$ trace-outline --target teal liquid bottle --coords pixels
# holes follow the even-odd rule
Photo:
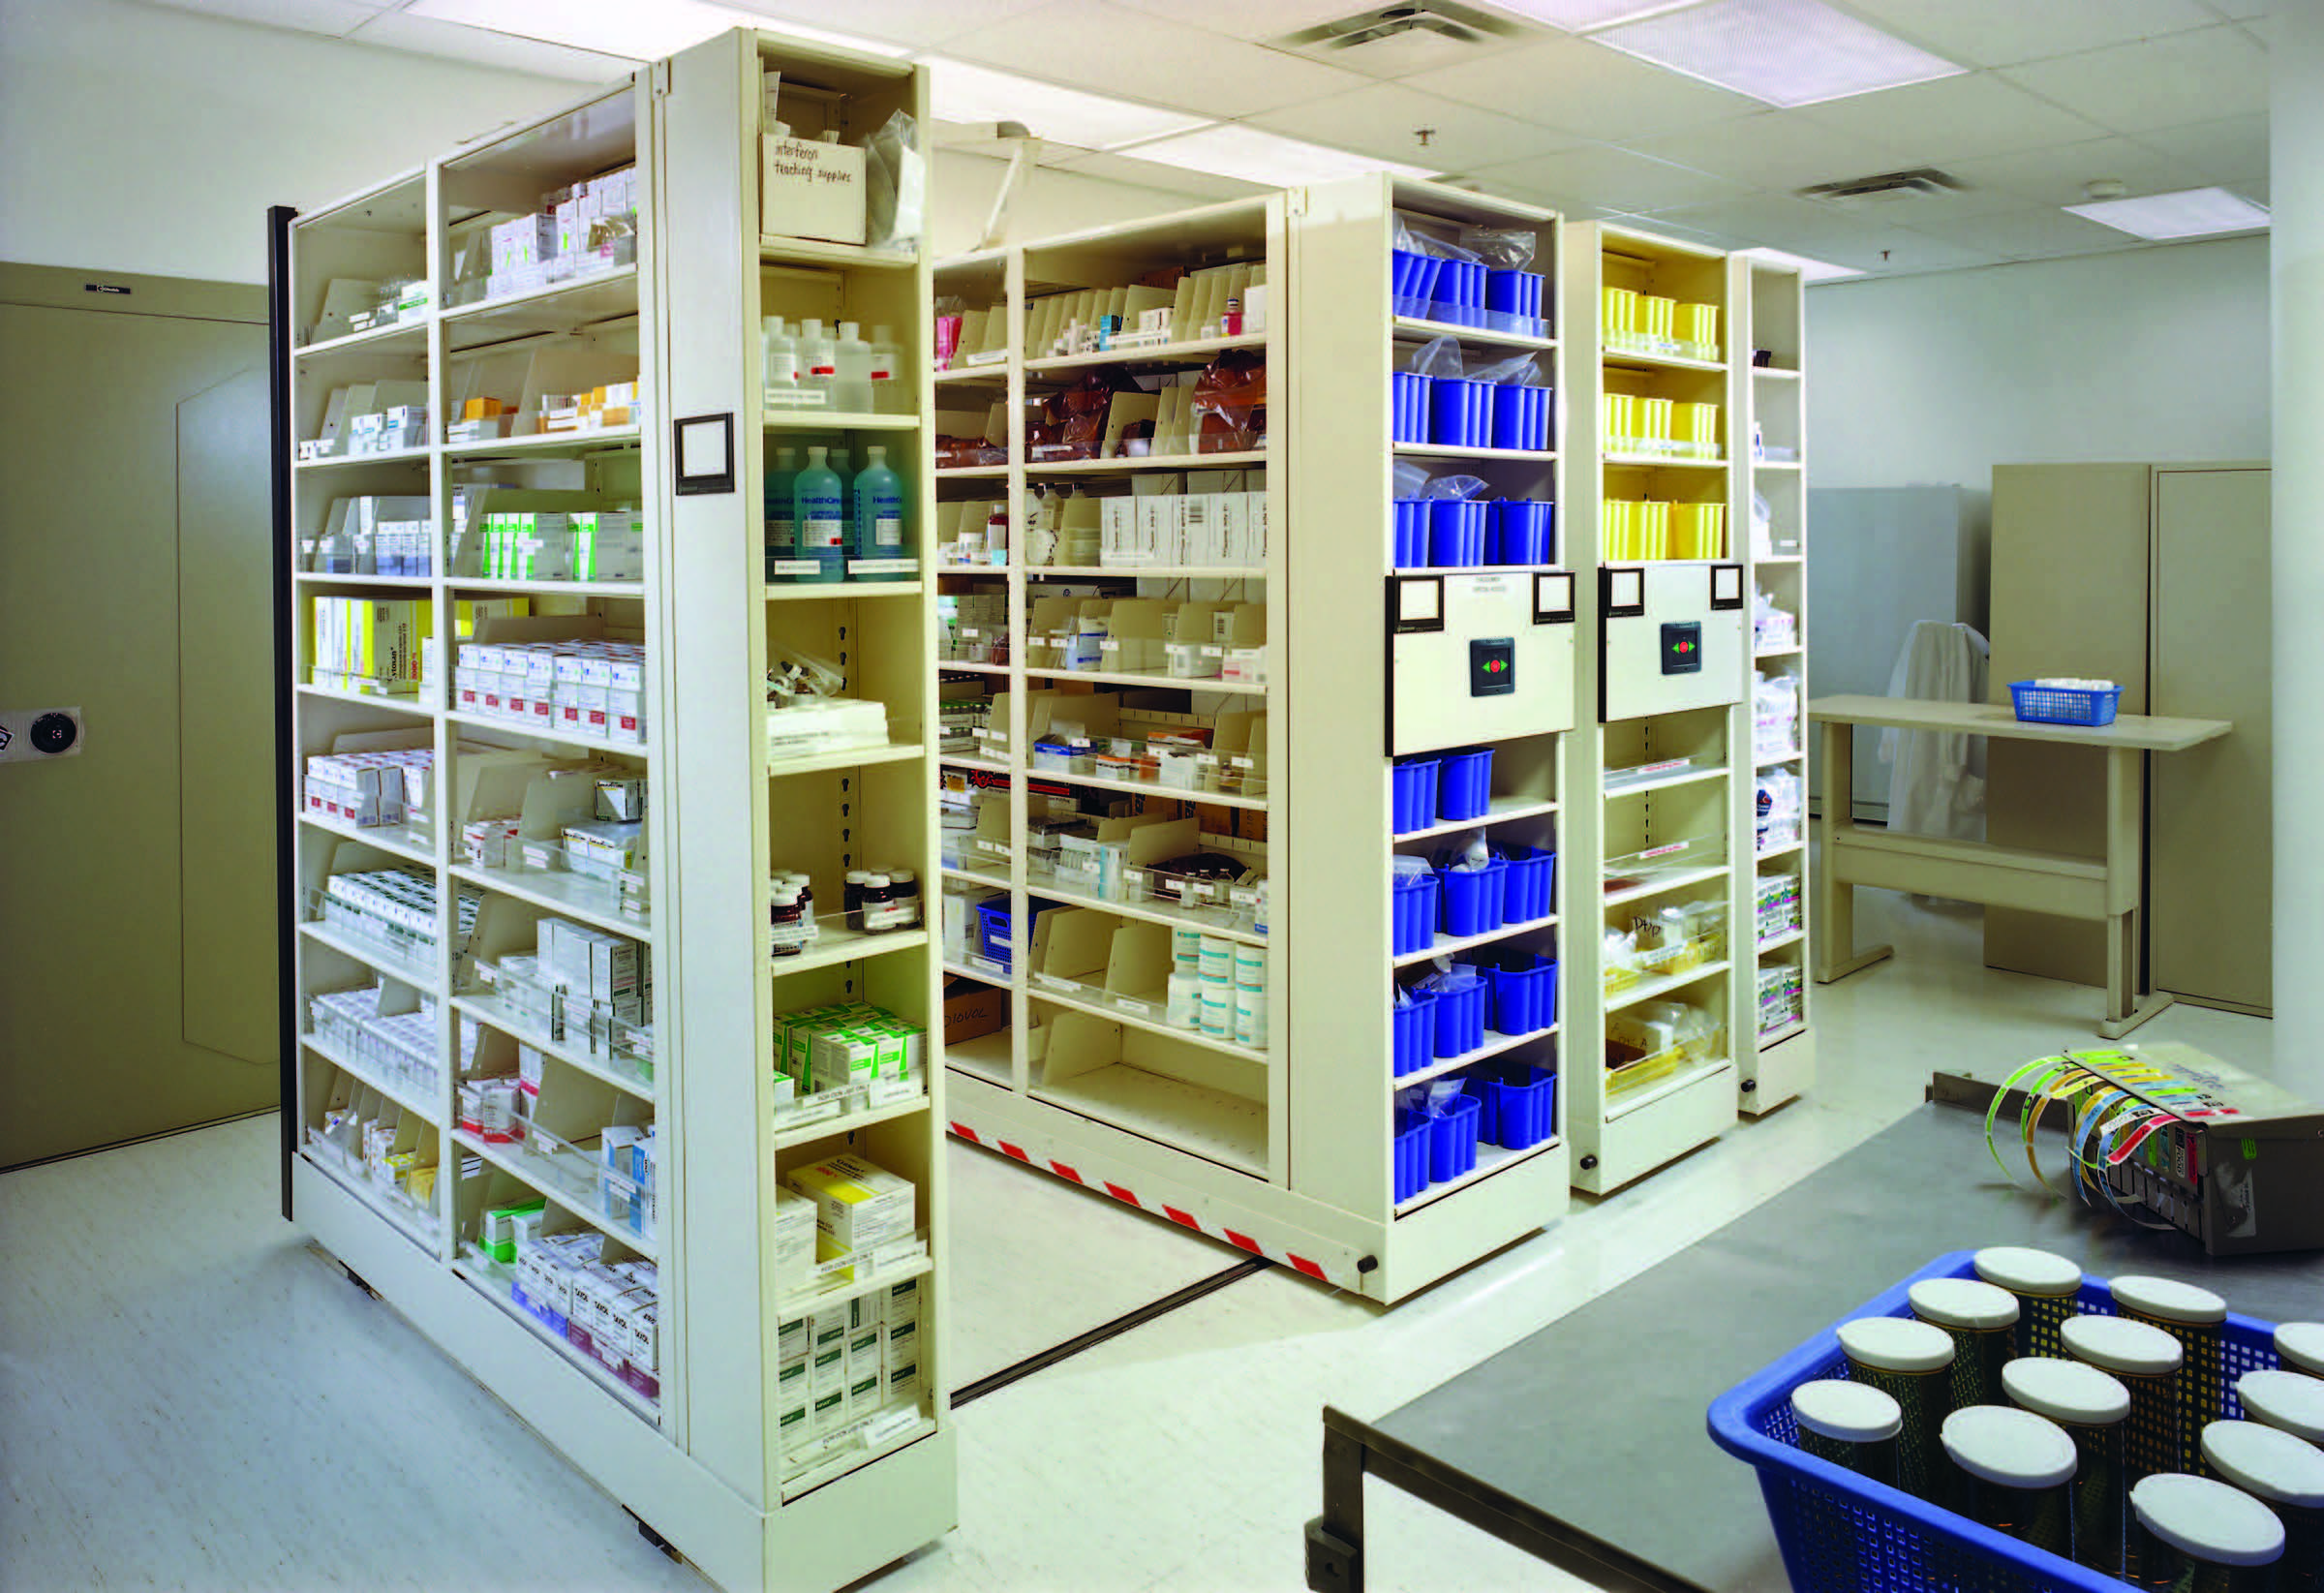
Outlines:
[[[797,580],[797,572],[789,567],[799,558],[794,498],[795,481],[798,472],[798,450],[790,446],[777,449],[775,464],[766,471],[764,487],[765,578],[769,584]]]
[[[885,464],[885,446],[873,445],[867,448],[868,464],[853,479],[853,523],[852,557],[861,560],[894,561],[910,557],[906,544],[904,493],[902,478]],[[904,571],[882,572],[860,577],[877,581],[901,581],[912,578]]]
[[[814,565],[812,572],[804,572],[797,578],[808,583],[836,583],[843,580],[846,552],[846,532],[842,479],[827,466],[827,448],[812,445],[808,448],[809,464],[795,477],[793,497],[798,542],[797,560]]]

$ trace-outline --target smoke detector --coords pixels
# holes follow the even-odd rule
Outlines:
[[[1422,69],[1471,59],[1481,51],[1502,48],[1534,36],[1536,32],[1511,20],[1451,0],[1411,0],[1368,10],[1266,41],[1267,46],[1382,77],[1399,77]]]
[[[1892,203],[1930,198],[1941,198],[1965,190],[1967,185],[1950,175],[1933,168],[1923,167],[1813,185],[1796,191],[1799,198],[1851,207]]]
[[[2128,193],[2127,183],[2118,178],[2100,178],[2088,181],[2084,186],[2086,200],[2093,202],[2098,202],[2125,198]]]

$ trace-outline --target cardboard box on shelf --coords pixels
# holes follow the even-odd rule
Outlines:
[[[865,150],[834,141],[812,141],[785,136],[767,135],[761,138],[761,226],[764,233],[862,245],[866,239]]]
[[[1008,1026],[1010,1002],[1007,990],[958,979],[946,983],[943,1005],[944,1043],[953,1045],[996,1032]]]

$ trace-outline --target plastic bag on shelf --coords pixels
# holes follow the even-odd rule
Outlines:
[[[1471,838],[1465,845],[1455,848],[1447,848],[1440,856],[1440,867],[1452,871],[1473,872],[1487,868],[1493,860],[1489,844],[1483,834]]]
[[[1535,233],[1523,230],[1470,228],[1463,230],[1459,235],[1459,245],[1468,259],[1480,260],[1491,268],[1523,270],[1531,267],[1537,244]]]
[[[1458,340],[1450,336],[1435,338],[1421,346],[1412,356],[1411,371],[1420,375],[1438,378],[1458,379],[1464,377],[1463,358]]]
[[[1424,1106],[1425,1114],[1432,1118],[1445,1116],[1453,1109],[1454,1103],[1464,1094],[1465,1083],[1456,1077],[1431,1081],[1427,1086]]]
[[[1454,501],[1478,499],[1488,490],[1488,484],[1483,478],[1462,475],[1448,475],[1434,477],[1426,481],[1418,494],[1423,501]]]
[[[907,113],[899,109],[866,142],[867,241],[872,248],[902,250],[916,247],[925,229],[927,181],[925,158],[920,150],[916,121]]]
[[[1219,354],[1199,375],[1189,408],[1196,426],[1196,452],[1202,454],[1254,450],[1265,446],[1267,427],[1267,372],[1264,355],[1253,351],[1236,349]]]
[[[796,653],[770,640],[768,647],[771,662],[766,674],[767,695],[770,702],[787,698],[839,696],[845,689],[845,677],[838,663],[815,656]]]
[[[1429,468],[1413,460],[1398,460],[1391,468],[1392,497],[1400,501],[1416,500],[1421,498],[1429,479]]]
[[[1467,380],[1504,385],[1540,386],[1546,384],[1536,354],[1524,353],[1487,360],[1465,373]]]

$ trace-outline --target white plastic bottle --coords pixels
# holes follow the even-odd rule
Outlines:
[[[819,319],[810,318],[803,321],[799,340],[799,363],[807,407],[827,409],[833,407],[833,391],[836,381],[836,351],[834,342]]]
[[[874,414],[903,414],[911,408],[908,392],[899,379],[901,352],[890,325],[875,325],[870,347],[870,381],[872,397],[871,408]]]
[[[859,323],[852,322],[839,322],[835,351],[835,381],[833,408],[848,413],[869,413],[872,406],[870,345],[861,337]]]
[[[766,317],[763,323],[762,348],[765,400],[769,407],[791,408],[797,404],[800,381],[798,341],[787,329],[782,317]]]

